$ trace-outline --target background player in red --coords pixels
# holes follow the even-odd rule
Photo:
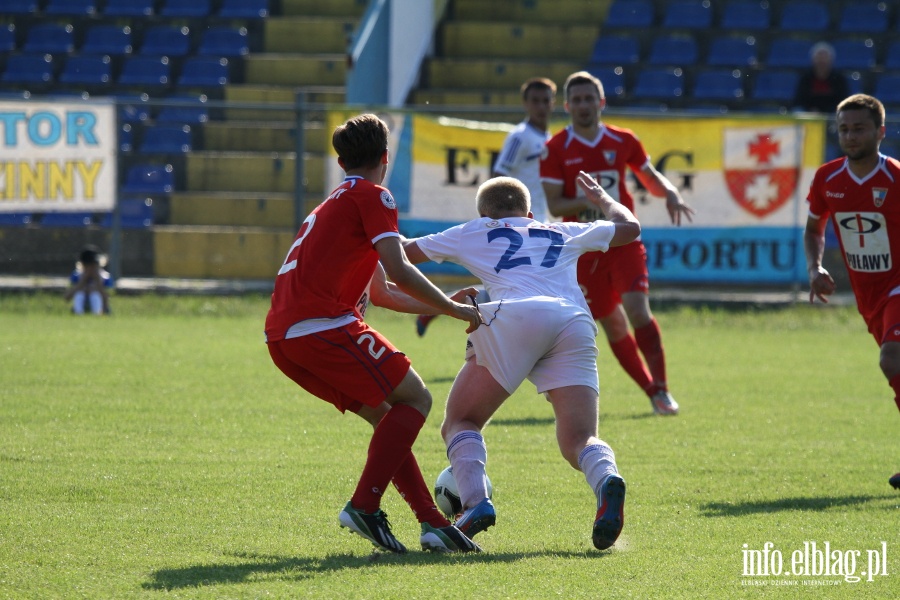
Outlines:
[[[569,75],[564,86],[565,107],[571,118],[571,124],[551,138],[541,165],[541,178],[550,212],[566,221],[592,222],[601,216],[575,184],[578,172],[583,170],[593,176],[613,198],[635,213],[634,202],[626,187],[626,168],[631,169],[640,182],[652,195],[664,197],[673,224],[680,225],[683,217],[690,220],[694,212],[682,199],[676,187],[654,167],[639,140],[631,131],[602,123],[599,118],[606,101],[602,83],[591,74],[583,71]],[[668,391],[664,350],[659,327],[649,308],[649,280],[645,247],[639,239],[629,244],[614,248],[605,253],[596,252],[583,255],[578,264],[578,279],[594,318],[600,322],[614,354],[625,370],[650,398],[654,413],[666,415],[678,414],[679,407]],[[633,336],[628,323],[635,329]]]
[[[271,358],[282,372],[310,393],[336,406],[340,410],[354,412],[374,426],[365,465],[353,496],[340,513],[339,523],[388,551],[402,553],[407,550],[393,535],[386,515],[380,508],[382,495],[391,481],[409,504],[422,526],[421,544],[424,549],[454,552],[480,550],[475,544],[447,521],[436,507],[411,449],[430,411],[432,398],[407,357],[362,320],[368,299],[417,313],[432,309],[468,322],[467,333],[475,330],[482,321],[477,308],[456,302],[445,296],[408,261],[400,241],[396,203],[390,192],[379,184],[383,181],[388,161],[388,128],[376,115],[360,115],[337,127],[331,139],[347,178],[306,219],[279,269],[265,326],[266,340]],[[384,279],[385,272],[394,281],[389,285]]]
[[[816,173],[808,196],[809,212],[804,238],[810,284],[810,303],[817,298],[824,302],[835,290],[835,282],[822,263],[825,246],[825,229],[830,215],[838,239],[858,308],[870,332],[880,346],[880,367],[895,394],[895,402],[900,410],[900,267],[896,264],[900,256],[900,162],[879,153],[879,146],[885,134],[885,108],[876,98],[861,93],[845,98],[837,107],[836,118],[840,147],[846,156],[826,163]],[[900,489],[900,472],[889,479],[892,486]]]

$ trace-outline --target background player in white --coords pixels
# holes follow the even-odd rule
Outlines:
[[[808,194],[809,212],[804,238],[810,284],[810,303],[817,298],[824,302],[835,290],[835,282],[822,263],[825,246],[825,229],[830,215],[838,239],[859,311],[880,348],[879,365],[895,394],[894,400],[900,410],[900,249],[900,162],[879,153],[880,144],[885,134],[885,109],[881,102],[871,96],[856,93],[839,103],[836,110],[839,144],[846,156],[829,162],[818,169]],[[900,472],[889,478],[893,487],[900,488]]]
[[[559,450],[572,467],[582,471],[598,500],[591,537],[598,550],[612,546],[622,530],[625,483],[617,469],[612,448],[597,437],[599,383],[597,368],[596,327],[577,282],[576,265],[580,255],[589,251],[603,251],[635,240],[641,228],[630,210],[615,202],[589,175],[581,173],[577,184],[608,219],[591,223],[541,223],[530,218],[528,189],[518,180],[506,177],[491,179],[480,187],[475,201],[480,218],[438,233],[403,243],[412,263],[449,260],[462,266],[481,279],[493,301],[480,307],[484,324],[469,335],[465,362],[455,379],[447,403],[442,432],[465,511],[455,525],[471,537],[495,523],[495,509],[488,496],[485,477],[486,448],[481,432],[493,414],[527,377],[549,401],[555,412]]]

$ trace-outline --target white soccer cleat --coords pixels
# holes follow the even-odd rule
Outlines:
[[[654,413],[661,415],[677,415],[679,411],[679,405],[667,390],[660,390],[650,398]]]

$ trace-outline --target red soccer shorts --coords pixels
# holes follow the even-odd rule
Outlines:
[[[594,320],[609,316],[621,301],[621,294],[629,292],[649,293],[649,275],[647,267],[647,252],[642,242],[636,241],[625,245],[611,248],[606,252],[593,252],[585,254],[579,259],[577,267],[577,279],[586,299]]]
[[[889,342],[900,342],[900,295],[895,295],[889,297],[880,309],[865,317],[869,330],[872,334],[879,345]]]
[[[299,337],[268,343],[268,348],[273,361],[282,372],[308,392],[334,405],[342,412],[348,411],[357,412],[362,405],[376,407],[387,398],[400,383],[409,371],[411,364],[407,356],[399,351],[382,335],[362,321],[356,321],[345,326]]]

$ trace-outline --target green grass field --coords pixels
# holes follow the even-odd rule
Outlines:
[[[601,338],[601,436],[613,446],[628,489],[625,530],[613,550],[596,552],[589,541],[595,501],[582,477],[558,456],[550,408],[528,383],[508,401],[485,431],[499,524],[476,538],[486,551],[479,555],[433,555],[418,551],[418,527],[406,506],[392,490],[384,502],[398,538],[412,548],[406,556],[374,554],[366,541],[337,527],[337,514],[352,492],[371,432],[367,424],[301,392],[271,364],[262,339],[265,297],[115,297],[111,318],[72,317],[59,296],[0,296],[0,597],[5,598],[615,598],[897,598],[900,583],[900,492],[890,489],[886,479],[900,468],[900,419],[877,363],[877,348],[853,308],[804,306],[765,310],[657,308],[669,361],[671,390],[683,409],[678,418],[653,417],[648,401],[624,375]],[[439,318],[423,339],[415,336],[412,317],[373,309],[369,320],[406,352],[433,392],[434,407],[414,450],[430,482],[447,463],[438,431],[447,392],[461,361],[465,338],[461,322]],[[779,555],[790,572],[795,551],[830,544],[834,571],[863,578],[856,584],[839,575],[745,576],[747,551],[761,551],[770,542],[767,564]],[[865,576],[870,556],[886,565],[888,575]]]

